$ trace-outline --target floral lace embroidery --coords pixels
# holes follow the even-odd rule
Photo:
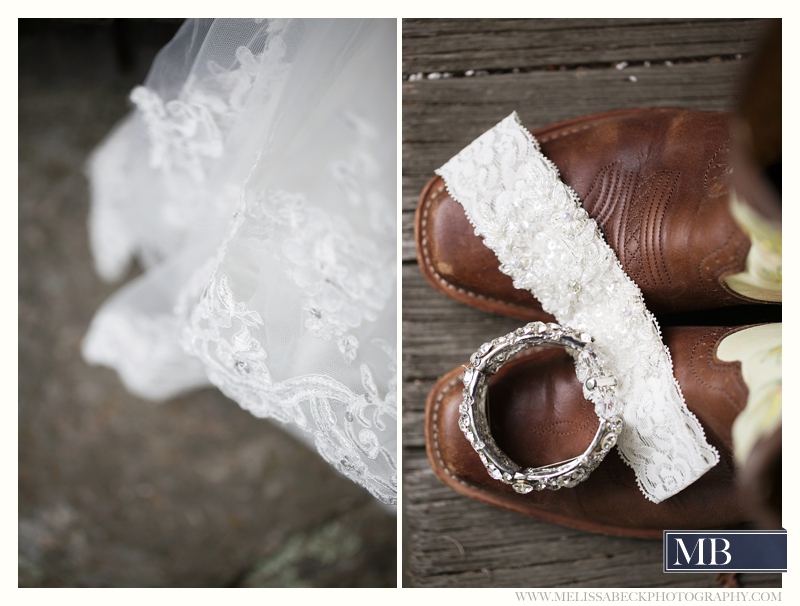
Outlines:
[[[177,170],[186,171],[195,181],[204,181],[205,175],[202,161],[204,157],[216,158],[221,156],[223,149],[222,136],[208,108],[200,103],[187,102],[180,100],[173,100],[165,103],[158,94],[140,85],[131,92],[131,99],[141,112],[151,140],[150,157],[150,166],[168,171]]]
[[[150,140],[150,166],[169,172],[175,171],[186,174],[196,183],[205,182],[207,169],[205,160],[219,158],[223,155],[225,138],[235,121],[243,111],[253,90],[258,73],[268,65],[271,75],[269,88],[257,91],[260,103],[269,102],[270,93],[288,71],[289,65],[282,62],[286,52],[286,46],[280,34],[286,25],[286,20],[272,20],[266,30],[267,37],[262,52],[255,54],[246,46],[239,46],[234,53],[239,68],[229,69],[212,61],[207,64],[208,75],[199,79],[194,73],[189,76],[176,99],[165,101],[154,91],[144,86],[135,87],[129,97],[139,110]]]
[[[384,270],[391,265],[372,240],[357,235],[343,218],[330,216],[321,209],[312,207],[303,195],[276,191],[261,194],[246,206],[245,215],[254,219],[260,234],[271,239],[285,238],[280,246],[280,265],[303,292],[302,308],[305,314],[304,325],[309,334],[322,339],[335,339],[339,350],[349,363],[356,359],[360,342],[348,329],[359,326],[363,321],[374,321],[387,302],[393,291],[394,272]]]
[[[678,384],[673,375],[670,354],[661,341],[658,325],[644,304],[639,288],[625,273],[611,248],[606,244],[594,220],[586,213],[574,192],[560,180],[557,168],[540,152],[538,143],[513,114],[482,135],[436,172],[443,177],[453,198],[462,204],[473,227],[502,262],[500,269],[512,278],[517,288],[530,290],[559,323],[587,331],[595,337],[597,354],[603,358],[605,368],[618,378],[617,389],[625,425],[618,444],[620,455],[634,469],[640,489],[648,499],[659,503],[689,485],[719,461],[717,451],[707,443],[700,423],[688,410]]]
[[[210,381],[229,397],[256,416],[272,418],[284,423],[292,423],[313,435],[316,448],[325,459],[343,474],[366,487],[375,496],[386,503],[395,504],[397,479],[392,436],[396,426],[396,370],[385,397],[381,397],[369,367],[363,363],[360,368],[363,393],[359,394],[329,376],[319,375],[305,375],[274,383],[266,365],[267,355],[260,343],[257,332],[263,329],[263,320],[259,314],[233,298],[226,275],[213,278],[199,302],[190,313],[184,332],[183,347],[202,361]],[[389,356],[391,368],[395,363],[395,354],[387,344],[381,348]],[[376,474],[375,469],[389,471]]]

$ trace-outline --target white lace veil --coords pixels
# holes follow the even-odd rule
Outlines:
[[[114,367],[132,393],[160,400],[212,383],[256,416],[273,418],[312,443],[328,462],[386,503],[396,503],[396,85],[396,20],[189,20],[157,57],[144,84],[130,94],[136,108],[94,152],[89,164],[92,198],[90,237],[97,270],[104,279],[121,279],[134,258],[146,270],[115,293],[98,311],[84,340],[83,354],[89,362]]]

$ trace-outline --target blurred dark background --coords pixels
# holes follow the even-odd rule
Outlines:
[[[334,471],[320,457],[268,422],[256,419],[216,391],[208,389],[157,405],[129,395],[111,370],[86,366],[80,355],[80,343],[95,309],[122,284],[103,284],[93,272],[87,237],[88,185],[82,170],[89,152],[130,108],[127,93],[144,79],[155,54],[174,35],[183,20],[19,20],[19,541],[19,586],[306,586],[329,587],[396,586],[396,518],[363,490]]]

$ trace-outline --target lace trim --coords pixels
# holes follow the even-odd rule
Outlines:
[[[594,220],[588,215],[574,191],[562,182],[557,169],[540,151],[538,143],[513,114],[477,139],[436,172],[444,178],[449,192],[463,207],[476,232],[497,255],[503,272],[512,277],[516,288],[530,290],[559,323],[592,333],[596,340],[596,352],[609,372],[618,378],[617,389],[625,424],[617,446],[624,461],[634,469],[640,489],[647,498],[657,503],[683,490],[718,462],[718,452],[707,443],[701,424],[687,408],[679,386],[673,375],[670,353],[662,343],[658,323],[645,306],[638,286],[626,275],[613,250],[607,245]]]
[[[391,266],[370,240],[357,235],[343,219],[331,216],[310,204],[304,195],[277,190],[241,195],[240,208],[235,214],[216,256],[194,274],[179,298],[175,313],[183,319],[183,349],[201,361],[210,382],[250,413],[297,427],[312,438],[322,457],[344,475],[366,487],[378,500],[396,505],[396,447],[397,393],[396,350],[380,338],[369,341],[386,356],[389,378],[386,394],[381,396],[369,365],[359,365],[361,389],[356,392],[327,374],[308,374],[275,382],[269,370],[270,356],[263,346],[265,336],[263,316],[235,298],[227,275],[221,272],[229,245],[244,241],[258,247],[267,246],[277,256],[276,263],[300,290],[305,332],[318,339],[336,339],[338,349],[347,363],[355,361],[360,343],[349,331],[365,321],[375,321],[393,292],[394,275],[384,269]]]
[[[391,433],[396,425],[396,370],[394,370],[386,395],[381,398],[369,367],[365,363],[360,366],[363,393],[359,394],[329,376],[321,375],[305,375],[274,383],[267,366],[268,355],[261,345],[257,334],[265,325],[260,315],[233,297],[225,275],[213,278],[201,299],[191,312],[184,330],[183,344],[186,351],[198,357],[204,366],[209,380],[226,395],[257,417],[268,417],[284,423],[291,423],[313,436],[315,446],[325,460],[346,476],[364,486],[381,501],[396,505],[397,474]],[[396,355],[389,344],[377,343],[388,357],[391,368],[396,368]],[[390,469],[390,473],[374,473],[375,465],[369,466],[365,460],[380,460],[380,466]]]

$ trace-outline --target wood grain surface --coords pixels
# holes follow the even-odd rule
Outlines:
[[[436,378],[464,362],[479,344],[519,326],[521,322],[472,309],[433,290],[418,271],[414,244],[413,217],[419,193],[436,168],[515,109],[529,129],[591,113],[628,107],[673,106],[712,110],[733,108],[739,81],[763,24],[756,20],[571,20],[403,20],[402,210],[403,252],[403,409],[404,585],[425,587],[719,587],[714,574],[663,574],[661,541],[610,538],[540,522],[468,499],[442,484],[431,471],[424,448],[424,402]],[[742,586],[780,587],[781,575],[748,575],[741,576]]]

